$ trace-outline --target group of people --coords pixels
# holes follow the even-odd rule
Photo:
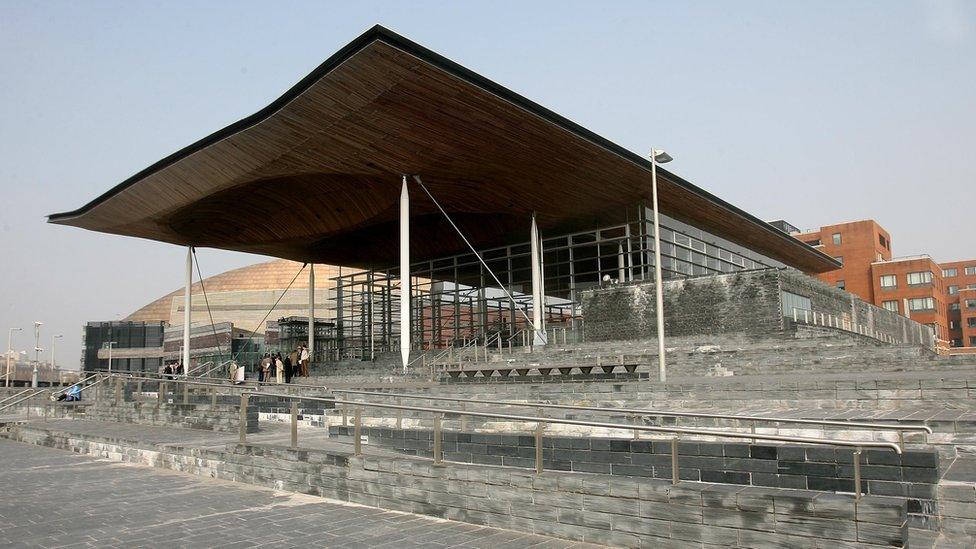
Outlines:
[[[168,363],[164,366],[161,372],[167,379],[174,379],[178,376],[182,376],[184,373],[184,369],[182,361],[172,364]]]
[[[266,354],[258,367],[258,377],[260,382],[291,383],[293,377],[309,377],[310,354],[307,347],[300,345],[291,353],[283,357],[280,352],[273,354]]]

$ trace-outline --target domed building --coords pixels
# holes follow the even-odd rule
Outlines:
[[[273,260],[224,272],[194,283],[192,287],[191,324],[191,362],[199,364],[226,360],[233,355],[239,360],[251,360],[264,351],[285,350],[299,340],[293,332],[288,339],[284,334],[289,328],[301,330],[301,339],[307,338],[309,282],[308,270],[301,263],[288,260]],[[165,362],[178,360],[181,352],[184,311],[184,292],[181,288],[152,301],[121,320],[109,322],[90,322],[86,325],[82,370],[105,369],[109,367],[109,345],[111,341],[111,369],[122,371],[157,371]],[[316,263],[314,267],[316,340],[334,337],[334,307],[335,277],[341,275],[341,267]],[[330,348],[324,343],[315,353],[321,357]],[[280,329],[279,320],[285,321]]]

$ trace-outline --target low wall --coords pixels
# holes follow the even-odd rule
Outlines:
[[[668,335],[687,336],[733,333],[752,335],[766,335],[782,333],[778,270],[761,270],[722,275],[666,281],[664,292],[665,330]],[[653,283],[638,283],[587,290],[581,293],[582,307],[587,341],[642,339],[656,336],[655,292]]]
[[[682,480],[838,492],[854,492],[852,449],[816,446],[755,445],[732,442],[689,442],[679,442],[679,476]],[[646,477],[668,480],[672,479],[671,442],[605,438],[567,437],[544,437],[543,442],[543,465],[549,470],[597,473],[615,476]],[[936,486],[939,476],[939,455],[933,450],[906,450],[902,456],[887,450],[866,450],[861,459],[862,493],[910,498],[909,507],[918,510],[917,524],[930,522],[935,510]],[[454,462],[535,468],[535,437],[484,433],[444,432],[442,440],[443,459]],[[433,437],[430,430],[365,427],[362,433],[368,435],[370,444],[393,449],[412,455],[432,457]],[[330,435],[350,436],[353,431],[352,427],[330,426]]]
[[[73,408],[75,418],[102,421],[113,421],[125,423],[174,427],[226,432],[238,432],[240,427],[240,406],[220,404],[214,406],[209,403],[195,403],[167,402],[159,403],[154,399],[146,401],[124,401],[117,405],[113,402],[98,402],[89,406]],[[246,419],[247,424],[246,433],[258,432],[258,407],[249,406]]]
[[[908,537],[906,500],[868,495],[857,501],[851,496],[815,492],[686,482],[676,485],[656,479],[563,472],[535,473],[457,464],[439,466],[417,458],[358,458],[343,453],[254,445],[235,445],[222,450],[165,447],[145,449],[123,441],[78,436],[15,425],[7,434],[8,438],[124,461],[183,471],[188,473],[328,497],[373,506],[525,532],[622,547],[832,546],[905,547]]]
[[[785,270],[779,272],[781,290],[808,297],[813,311],[837,317],[856,325],[863,325],[870,331],[878,331],[891,336],[895,341],[923,345],[930,349],[935,349],[935,336],[929,328],[902,315],[863,301],[852,294],[829,285],[820,280],[795,271]]]
[[[930,329],[903,316],[865,302],[851,294],[796,271],[784,269],[762,269],[735,273],[666,281],[664,290],[665,330],[669,336],[704,336],[733,333],[763,337],[784,333],[782,290],[808,298],[813,311],[837,317],[855,325],[864,325],[871,331],[881,331],[897,341],[934,347],[935,339]],[[580,294],[587,341],[627,340],[656,337],[655,289],[653,283],[637,283],[586,290]]]

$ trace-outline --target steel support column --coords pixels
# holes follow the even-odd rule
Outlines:
[[[314,303],[315,295],[315,287],[314,264],[310,263],[309,268],[308,311],[309,315],[308,320],[308,342],[307,344],[309,357],[309,361],[311,364],[314,348],[314,331],[315,307]]]
[[[192,247],[188,247],[187,250],[185,270],[185,288],[184,303],[183,336],[183,350],[182,354],[183,372],[184,376],[187,376],[190,368],[190,327],[191,323],[192,289]]]
[[[400,197],[400,217],[399,221],[400,241],[400,276],[401,282],[400,305],[400,349],[403,372],[406,373],[411,348],[410,333],[410,322],[411,318],[410,309],[411,280],[410,273],[410,253],[409,246],[410,242],[409,223],[409,197],[407,185],[407,178],[404,174],[402,181],[402,185]]]
[[[543,319],[544,296],[542,266],[542,256],[541,243],[537,225],[535,212],[532,216],[530,246],[532,286],[533,332],[534,330],[533,345],[544,346],[547,342]]]

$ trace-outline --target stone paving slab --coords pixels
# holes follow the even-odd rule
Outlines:
[[[581,548],[598,546],[344,503],[307,496],[81,456],[47,448],[0,440],[0,486],[5,487],[0,502],[0,539],[6,547],[393,547],[530,547]]]

